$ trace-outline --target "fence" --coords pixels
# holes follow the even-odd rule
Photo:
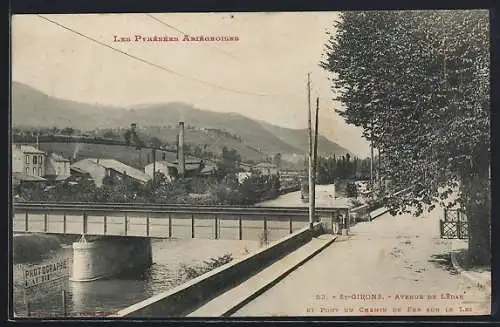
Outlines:
[[[440,234],[441,238],[450,239],[468,239],[468,224],[467,217],[462,209],[444,209],[444,218],[440,220]]]

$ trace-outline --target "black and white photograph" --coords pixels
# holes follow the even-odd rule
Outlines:
[[[356,11],[48,14],[18,14],[11,16],[11,93],[10,124],[11,235],[11,319],[95,318],[110,319],[143,318],[289,317],[482,316],[491,315],[490,10],[384,10]]]

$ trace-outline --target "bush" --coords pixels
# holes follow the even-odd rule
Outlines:
[[[355,183],[348,183],[346,187],[346,194],[348,198],[357,198],[357,187]]]
[[[233,260],[232,254],[228,253],[218,257],[209,259],[208,261],[203,261],[203,264],[196,266],[190,266],[185,264],[181,264],[180,269],[180,274],[183,278],[183,283],[188,281],[204,274],[214,269],[224,265],[228,263]]]
[[[351,199],[350,203],[352,207],[353,208],[355,208],[363,205],[366,204],[361,201],[357,199]]]
[[[51,235],[37,234],[29,234],[25,235],[16,235],[13,239],[13,261],[16,263],[21,263],[31,261],[37,261],[41,260],[49,253],[60,248],[60,244],[59,239],[55,236]]]

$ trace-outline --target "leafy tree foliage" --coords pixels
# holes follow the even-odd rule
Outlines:
[[[149,142],[152,147],[159,148],[163,145],[162,141],[156,137],[154,137],[154,136],[150,138]]]
[[[228,149],[225,145],[222,149],[222,153],[220,161],[217,164],[217,175],[220,179],[224,178],[228,175],[234,175],[239,169],[239,164],[241,161],[241,157],[235,149]]]
[[[464,11],[441,11],[345,12],[336,26],[337,31],[326,44],[326,58],[320,65],[333,75],[333,88],[337,93],[336,99],[346,106],[340,113],[347,122],[363,128],[365,137],[384,153],[384,164],[386,173],[400,189],[411,187],[411,192],[388,200],[394,212],[413,212],[419,216],[426,206],[430,210],[437,204],[452,206],[458,204],[466,211],[469,219],[469,250],[472,260],[478,263],[488,262],[490,254],[489,231],[490,226],[489,139],[489,20],[487,11],[474,10]],[[456,201],[448,197],[456,192]]]
[[[273,198],[279,195],[280,187],[280,181],[278,175],[263,175],[255,171],[239,186],[237,190],[240,195],[240,203],[242,204],[249,205],[266,199]]]
[[[353,183],[348,183],[347,185],[346,194],[347,192],[347,197],[352,198],[356,198],[357,196],[357,186]]]
[[[282,162],[282,157],[281,153],[276,153],[273,158],[272,162],[276,167],[281,168]]]
[[[345,155],[347,156],[324,158],[326,157],[319,157],[317,162],[316,179],[317,184],[332,184],[339,179],[343,180],[366,179],[370,179],[370,159],[360,159],[356,157],[352,159],[350,155]]]
[[[61,134],[66,135],[71,135],[76,131],[71,127],[67,127],[63,128],[60,132]]]
[[[105,176],[102,187],[97,187],[93,181],[86,178],[81,178],[77,182],[71,178],[66,181],[58,183],[48,188],[38,183],[17,185],[15,191],[24,201],[77,202],[126,203],[165,203],[188,204],[202,204],[213,205],[217,204],[234,205],[250,205],[260,201],[278,196],[280,189],[280,182],[278,176],[253,175],[240,185],[233,175],[227,176],[219,182],[216,177],[211,177],[178,179],[170,181],[161,173],[157,172],[155,178],[142,185],[129,178],[117,179],[110,176]],[[203,195],[200,197],[191,197],[190,194]]]

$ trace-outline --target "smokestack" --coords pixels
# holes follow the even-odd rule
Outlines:
[[[183,177],[184,176],[185,168],[185,161],[183,148],[184,142],[184,122],[179,122],[179,126],[178,145],[177,149],[178,151],[178,173],[179,177]]]

